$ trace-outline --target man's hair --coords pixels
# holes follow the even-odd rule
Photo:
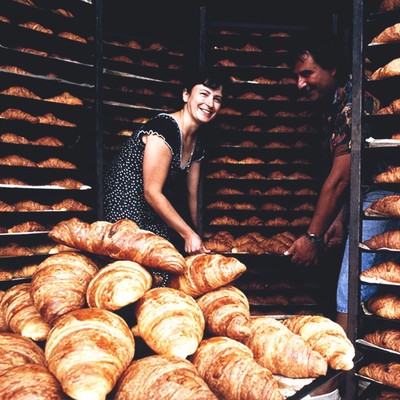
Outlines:
[[[300,31],[293,38],[289,59],[290,66],[293,68],[297,60],[301,60],[304,54],[310,54],[318,65],[324,69],[328,69],[337,68],[336,78],[341,84],[346,80],[350,71],[350,66],[349,61],[346,56],[345,50],[337,37],[330,31],[326,31],[319,29],[308,28]]]

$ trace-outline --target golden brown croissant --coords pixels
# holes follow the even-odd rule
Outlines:
[[[92,279],[89,284],[86,291],[86,299],[89,307],[95,307],[113,311],[121,308],[136,301],[143,296],[145,292],[151,288],[152,284],[152,275],[143,267],[139,264],[132,261],[122,260],[124,261],[116,261],[109,264],[100,269]]]
[[[42,124],[46,124],[62,126],[71,127],[76,127],[76,124],[59,118],[54,115],[55,114],[50,113],[46,113],[46,114],[39,116],[38,117],[38,122]]]
[[[7,332],[11,331],[6,321],[5,314],[5,313],[2,307],[0,306],[0,332]],[[2,290],[0,290],[0,305],[4,296],[4,293],[6,293]],[[1,368],[0,371],[1,373]]]
[[[132,361],[135,351],[135,343],[132,333],[124,320],[116,314],[109,311],[95,308],[85,308],[66,313],[53,327],[48,336],[45,346],[45,354],[49,369],[57,378],[66,394],[74,399],[105,399],[107,394],[112,390],[120,376]]]
[[[38,118],[33,116],[28,113],[21,110],[19,109],[9,108],[4,111],[0,113],[0,118],[11,119],[24,120],[29,122],[32,123],[38,123],[39,119]]]
[[[83,101],[77,97],[72,95],[68,92],[63,92],[62,94],[52,97],[43,99],[46,101],[59,103],[73,105],[83,105]]]
[[[191,296],[196,297],[229,283],[235,280],[246,271],[246,266],[240,261],[233,257],[229,257],[219,254],[210,254],[205,253],[188,256],[185,259],[187,267],[183,274],[171,276],[168,283],[170,287],[181,290]]]
[[[368,212],[374,212],[380,214],[388,215],[393,216],[400,216],[400,195],[388,195],[377,200],[370,205],[365,211]]]
[[[7,395],[6,399],[22,399],[31,398],[37,400],[44,400],[48,399],[63,400],[65,397],[60,384],[46,366],[36,364],[28,363],[6,370],[0,377],[0,392]]]
[[[386,43],[400,40],[400,24],[396,22],[396,24],[390,26],[386,28],[372,39],[371,43]]]
[[[39,364],[43,366],[47,366],[47,364],[44,353],[41,347],[31,339],[13,332],[0,332],[0,375],[8,369],[29,363],[32,364]]]
[[[397,295],[393,294],[377,294],[369,299],[366,303],[366,308],[372,313],[383,318],[392,319],[400,319],[400,299]]]
[[[1,64],[0,69],[11,72],[19,74],[26,75],[28,74],[28,72],[20,68],[15,66],[6,65],[2,65]]]
[[[222,188],[218,189],[216,193],[219,194],[228,195],[233,194],[240,194],[238,195],[244,194],[244,192],[240,190],[233,188],[223,187],[225,188]]]
[[[375,235],[368,239],[363,242],[365,246],[372,250],[375,250],[383,248],[396,249],[400,249],[400,231],[386,231]]]
[[[310,347],[301,336],[295,334],[279,321],[271,317],[265,316],[251,317],[250,324],[251,334],[242,341],[251,349],[254,355],[255,360],[262,366],[268,369],[274,374],[280,375],[293,378],[308,378],[321,376],[326,374],[328,366],[326,359],[319,353]]]
[[[66,198],[68,199],[65,199],[60,202],[56,203],[51,206],[51,209],[61,211],[87,211],[91,210],[91,207],[87,206],[84,204],[76,200],[71,198]]]
[[[35,93],[24,87],[18,86],[12,86],[0,92],[1,94],[15,96],[29,98],[34,99],[41,100],[41,98],[35,94]]]
[[[37,166],[41,168],[52,168],[71,169],[76,169],[77,167],[76,165],[68,161],[62,160],[58,158],[53,157],[48,159],[41,161],[37,163]]]
[[[359,373],[364,376],[371,378],[386,385],[395,387],[400,388],[400,364],[395,362],[390,362],[386,364],[378,362],[372,362],[360,368]]]
[[[53,181],[49,183],[49,185],[62,187],[66,189],[81,189],[84,185],[83,183],[74,179],[70,178],[63,178],[65,179],[57,180]]]
[[[400,3],[399,0],[382,0],[379,6],[379,11],[388,11],[393,10],[399,7],[400,7]]]
[[[8,231],[10,233],[33,232],[46,231],[46,228],[41,224],[34,221],[28,221],[23,223],[12,226]]]
[[[30,144],[30,141],[24,137],[16,134],[7,132],[0,135],[0,142],[16,144]]]
[[[2,201],[0,201],[0,212],[11,212],[15,211],[15,209],[14,205],[11,205]]]
[[[227,337],[220,336],[216,336],[211,338],[202,340],[197,350],[189,359],[195,366],[199,374],[205,381],[218,398],[224,399],[269,400],[281,400],[284,398],[279,390],[277,381],[268,369],[260,365],[254,360],[252,352],[248,347],[237,341]]]
[[[157,398],[164,399],[185,399],[208,400],[215,400],[219,399],[213,393],[203,379],[199,376],[195,367],[192,363],[185,359],[178,357],[162,355],[152,355],[133,361],[129,366],[118,381],[115,391],[115,400],[128,400],[153,399]]]
[[[340,325],[326,317],[315,315],[296,315],[281,321],[292,331],[299,335],[310,345],[312,349],[320,353],[327,360],[328,364],[332,369],[339,370],[351,370],[354,365],[353,359],[355,355],[355,348],[347,337],[345,332]]]
[[[244,293],[239,289],[231,285],[227,285],[204,294],[196,300],[205,318],[207,332],[217,336],[226,336],[236,340],[241,340],[245,337],[250,334],[249,324],[250,318],[250,309],[248,300]]]
[[[38,211],[49,210],[52,208],[48,206],[31,200],[26,200],[24,201],[20,201],[16,203],[13,204],[15,211],[21,212]]]
[[[396,283],[400,283],[400,266],[397,262],[393,261],[388,261],[375,265],[368,269],[361,272],[360,277],[372,279],[380,279]]]
[[[135,310],[137,325],[132,328],[135,335],[140,336],[153,351],[159,354],[176,356],[185,358],[189,355],[194,353],[203,337],[205,326],[205,319],[199,307],[194,298],[179,290],[165,287],[157,287],[147,291],[136,303]]]
[[[383,329],[367,333],[364,335],[364,339],[369,342],[377,346],[396,351],[400,353],[400,330],[396,329]]]
[[[228,202],[222,201],[215,201],[217,202],[213,202],[207,205],[207,209],[224,209],[224,210],[228,209],[232,209],[234,208],[232,204]]]
[[[67,39],[76,41],[84,43],[87,43],[87,40],[80,36],[72,33],[70,32],[62,32],[57,35],[60,37],[62,37]]]
[[[7,324],[12,331],[36,341],[41,341],[45,340],[51,327],[43,319],[36,308],[30,295],[31,283],[20,283],[6,290],[1,302],[0,305],[4,312]]]
[[[239,225],[239,221],[234,218],[224,215],[225,216],[217,217],[211,220],[209,224],[212,225],[228,225],[237,226]]]
[[[399,75],[400,73],[400,58],[396,58],[391,61],[382,67],[379,68],[371,75],[370,80],[380,80],[388,78]]]
[[[8,243],[10,244],[0,247],[0,256],[6,257],[7,256],[15,257],[18,256],[18,257],[23,256],[30,256],[34,254],[34,252],[30,249],[17,243]]]
[[[377,110],[376,113],[378,115],[392,114],[396,114],[400,113],[400,99],[395,99],[388,105]]]
[[[24,157],[17,155],[9,155],[4,157],[0,158],[0,165],[14,166],[33,167],[37,167],[36,163]]]
[[[46,136],[42,137],[30,142],[31,145],[46,146],[50,146],[59,147],[64,146],[64,143],[62,141],[55,137],[49,136]]]
[[[96,254],[103,255],[113,258],[118,259],[134,261],[144,266],[173,273],[182,273],[186,267],[185,259],[168,240],[149,231],[140,229],[133,221],[125,219],[112,223],[104,221],[99,221],[89,224],[76,218],[69,219],[71,220],[62,221],[52,228],[49,233],[49,237],[59,243]]]
[[[43,27],[43,26],[38,23],[31,21],[30,22],[22,23],[21,23],[17,26],[23,27],[34,30],[49,34],[53,34],[53,32],[51,29]]]
[[[31,295],[35,306],[44,320],[52,326],[63,315],[77,309],[85,307],[86,301],[85,297],[88,284],[98,270],[97,266],[86,256],[76,252],[69,251],[59,253],[51,256],[41,262],[38,270],[33,274],[31,282]]]

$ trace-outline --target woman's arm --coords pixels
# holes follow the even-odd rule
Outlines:
[[[200,238],[178,213],[163,193],[163,188],[167,178],[172,158],[170,150],[162,138],[155,135],[148,135],[144,152],[143,169],[144,195],[146,200],[154,210],[163,220],[167,224],[179,234],[185,240],[185,250],[188,254],[201,252],[205,252],[204,245]]]
[[[201,162],[196,162],[191,165],[188,174],[187,179],[188,201],[188,205],[191,218],[193,224],[197,229],[198,225],[198,193],[200,177]]]

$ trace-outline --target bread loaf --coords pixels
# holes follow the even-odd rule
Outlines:
[[[177,400],[185,399],[208,400],[218,400],[211,390],[201,377],[199,376],[195,367],[192,363],[185,359],[178,357],[162,355],[153,355],[133,361],[125,371],[119,380],[115,390],[115,395],[114,400],[164,399]]]
[[[7,324],[12,331],[36,341],[41,341],[45,340],[51,327],[48,323],[44,321],[35,306],[30,294],[31,287],[31,283],[20,283],[22,284],[17,284],[6,290],[0,304],[0,306],[3,310]]]
[[[400,319],[400,299],[397,295],[393,294],[378,294],[373,296],[366,302],[366,306],[369,311],[374,314],[380,317],[388,319]]]
[[[77,218],[73,218],[68,220],[62,221],[53,227],[49,233],[49,237],[57,242],[82,250],[97,254],[106,256],[117,259],[134,261],[144,266],[160,270],[179,274],[183,272],[186,267],[185,259],[168,240],[149,231],[140,229],[133,221],[125,219],[120,220],[114,223],[110,223],[105,221],[97,221],[90,224],[82,221]]]
[[[299,335],[295,334],[279,321],[271,317],[265,316],[251,317],[250,324],[251,334],[244,339],[243,343],[249,347],[253,352],[255,360],[262,366],[268,369],[274,374],[280,375],[293,378],[313,378],[327,374],[328,365],[326,359],[318,352],[311,349],[310,345]]]
[[[200,308],[192,297],[181,291],[176,289],[164,287],[157,287],[148,291],[136,302],[135,313],[137,325],[132,328],[135,335],[140,336],[153,351],[160,354],[185,358],[196,351],[198,345],[203,337],[205,325],[205,320]]]
[[[89,283],[96,273],[98,269],[94,262],[84,255],[77,252],[68,251],[58,253],[49,257],[40,263],[39,268],[32,276],[31,285],[31,295],[35,306],[44,320],[52,326],[63,315],[75,310],[82,308],[86,305],[86,291]]]
[[[231,285],[227,285],[209,292],[201,296],[196,300],[204,316],[206,324],[207,331],[213,335],[220,336],[226,336],[236,340],[241,340],[250,334],[249,321],[250,323],[250,308],[248,300],[245,294],[239,289]]]
[[[171,276],[168,283],[169,286],[183,291],[191,296],[196,297],[229,283],[235,280],[246,271],[246,266],[240,261],[233,257],[229,257],[219,254],[210,254],[205,253],[188,256],[185,259],[187,267],[183,274]]]
[[[339,370],[351,370],[354,366],[353,358],[355,357],[355,348],[347,337],[345,332],[340,325],[326,317],[317,315],[296,315],[283,320],[282,323],[290,329],[294,333],[298,334],[310,345],[312,349],[320,353],[327,360],[328,364],[332,369]]]
[[[50,332],[45,345],[45,355],[49,369],[57,378],[66,394],[76,400],[99,399],[105,399],[107,394],[112,390],[120,376],[132,361],[135,351],[135,342],[132,334],[126,322],[118,315],[109,311],[95,308],[86,308],[69,312],[59,319]]]
[[[95,307],[110,310],[117,310],[129,304],[133,303],[143,296],[145,292],[151,288],[152,282],[152,276],[146,269],[139,264],[131,261],[123,260],[125,261],[116,261],[109,264],[99,270],[90,281],[86,291],[86,299],[89,307]]]
[[[254,360],[252,351],[245,345],[235,340],[221,336],[216,336],[211,338],[202,340],[196,352],[189,358],[195,366],[199,374],[205,381],[218,398],[225,399],[252,400],[283,400],[283,395],[279,392],[278,383],[270,371],[266,368],[261,366]]]

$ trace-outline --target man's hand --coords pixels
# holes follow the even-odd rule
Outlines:
[[[343,221],[340,219],[336,219],[332,224],[326,233],[324,237],[324,245],[328,248],[329,248],[340,245],[344,242],[345,236],[345,231]]]
[[[299,266],[312,267],[317,265],[318,261],[318,245],[309,241],[305,236],[300,236],[284,254],[284,255],[291,256],[291,262],[296,264]]]

